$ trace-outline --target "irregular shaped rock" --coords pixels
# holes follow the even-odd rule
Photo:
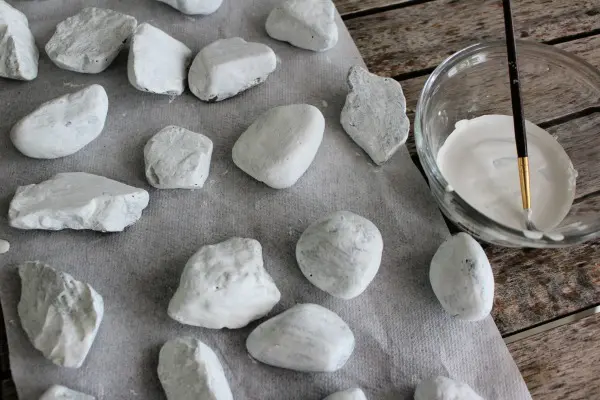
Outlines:
[[[134,17],[110,10],[92,7],[83,9],[80,13],[65,20],[57,25],[56,31],[45,47],[46,52],[51,60],[59,67],[68,70],[84,73],[98,73],[104,71],[113,61],[135,30],[138,22]]]
[[[249,336],[246,343],[249,354],[259,361],[273,366],[306,372],[331,372],[336,371],[343,367],[353,352],[355,344],[355,338],[349,327],[336,313],[316,304],[299,304],[272,318],[259,325]]]
[[[21,297],[18,306],[18,312],[22,326],[33,346],[52,362],[60,366],[72,368],[79,368],[83,363],[94,341],[104,313],[104,306],[102,297],[88,284],[76,280],[69,274],[57,271],[49,266],[37,261],[23,263],[18,267],[22,284]]]
[[[407,140],[410,126],[410,122],[406,114],[406,101],[400,83],[390,78],[380,77],[359,66],[355,66],[350,69],[348,76],[348,83],[350,90],[341,114],[341,124],[350,137],[367,153],[376,164],[380,165],[390,159],[394,154]]]
[[[96,398],[90,395],[75,391],[68,388],[64,386],[58,385],[53,385],[43,394],[40,400],[95,400]]]
[[[374,278],[379,268],[382,256],[383,246],[382,236],[376,226],[370,221],[356,214],[346,211],[339,211],[322,218],[309,226],[301,236],[296,247],[296,256],[300,269],[307,279],[316,286],[334,296],[344,299],[351,299],[361,294]]]
[[[266,21],[266,31],[274,39],[288,42],[297,47],[315,51],[325,51],[335,46],[338,40],[338,31],[335,19],[335,6],[331,0],[287,0],[272,10]]]
[[[252,321],[265,316],[280,301],[280,293],[268,272],[263,268],[262,248],[259,242],[253,239],[233,238],[218,244],[202,247],[187,263],[181,277],[180,285],[169,305],[168,313],[171,318],[185,324],[215,329],[227,328],[234,329],[243,327]]]
[[[474,392],[470,386],[466,384],[446,377],[439,376],[434,378],[430,378],[426,380],[421,381],[417,387],[414,396],[414,400],[485,400]]]
[[[141,91],[169,95],[181,95],[185,89],[187,77],[187,69],[191,62],[192,52],[188,47],[159,29],[147,23],[143,23],[136,29],[129,52],[128,65],[128,79],[135,88]]]
[[[471,321],[477,321],[485,318],[491,311],[493,305],[494,291],[494,279],[490,263],[482,247],[469,235],[465,233],[460,233],[445,241],[436,252],[431,262],[429,275],[433,291],[444,309],[450,314],[460,319]]]
[[[221,5],[223,0],[157,0],[169,5],[183,13],[190,15],[206,15],[214,13]]]
[[[212,400],[232,400],[233,398],[228,382],[221,364],[213,350],[199,340],[191,337],[185,337],[168,341],[162,348],[159,355],[158,375],[168,400],[197,400],[201,399]]]
[[[272,108],[260,116],[239,138],[233,148],[232,154],[234,163],[241,169],[255,179],[262,182],[275,189],[287,188],[295,184],[300,177],[305,173],[314,159],[322,140],[325,127],[324,115],[315,107],[304,103]]]
[[[0,239],[0,254],[4,254],[8,252],[10,249],[10,244],[8,241]]]
[[[197,55],[191,65],[188,76],[189,87],[193,94],[203,101],[216,102],[232,97],[244,91],[265,81],[269,75],[276,69],[276,56],[272,49],[261,43],[248,42],[238,37],[218,40],[202,49]]]
[[[101,176],[80,172],[57,174],[52,178],[39,184],[35,184],[19,187],[10,204],[9,213],[9,222],[12,227],[23,229],[35,229],[50,230],[73,229],[77,230],[86,229],[107,232],[117,232],[134,223],[141,217],[142,210],[148,206],[149,196],[145,190],[136,188]]]
[[[38,63],[39,55],[38,50],[35,44],[35,40],[29,28],[28,21],[24,14],[4,1],[0,0],[0,77],[21,80],[32,80],[36,78],[38,73]]]
[[[160,189],[175,189],[179,188],[190,189],[202,188],[209,174],[213,143],[208,137],[177,126],[167,126],[149,140],[144,149],[144,154],[146,174],[149,183],[153,186]]]
[[[53,159],[67,156],[75,153],[97,138],[103,130],[108,110],[108,98],[103,86],[93,84],[77,92],[65,95],[45,103],[15,124],[11,131],[11,139],[16,148],[26,156],[39,159]]]
[[[358,388],[354,388],[334,393],[325,398],[324,400],[367,400],[367,398],[362,390]]]

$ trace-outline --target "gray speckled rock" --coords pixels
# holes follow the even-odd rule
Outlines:
[[[34,347],[43,353],[45,357],[60,366],[72,368],[79,368],[83,363],[94,341],[104,313],[104,306],[102,297],[89,285],[76,280],[69,274],[57,271],[45,264],[36,261],[22,263],[18,268],[22,284],[21,298],[18,307],[18,312],[23,328]]]
[[[390,78],[380,77],[359,66],[355,66],[350,69],[348,76],[348,83],[350,90],[341,114],[341,124],[350,137],[370,156],[375,163],[380,165],[390,159],[400,146],[404,144],[408,137],[410,122],[406,114],[406,101],[400,83]]]
[[[193,189],[202,188],[209,174],[213,143],[208,137],[177,126],[167,126],[149,140],[144,149],[145,169],[148,182],[153,186],[160,189]]]
[[[206,15],[214,13],[221,5],[223,0],[157,0],[167,4],[183,13],[190,15]]]
[[[458,318],[471,321],[477,321],[483,319],[491,312],[494,296],[494,278],[490,263],[482,247],[469,235],[465,233],[460,233],[445,241],[439,248],[432,259],[430,267],[430,281],[434,292],[444,309],[452,315]]]
[[[331,0],[287,0],[273,9],[266,20],[266,29],[268,34],[275,39],[288,42],[297,47],[315,51],[325,51],[335,46],[338,40],[338,31],[335,19],[335,6]]]
[[[243,327],[252,321],[265,316],[279,302],[281,294],[263,265],[262,248],[259,242],[253,239],[239,238],[232,238],[221,243],[202,247],[187,263],[181,277],[180,284],[169,305],[168,313],[171,318],[185,324],[215,329],[227,328],[234,329]]]
[[[439,376],[421,381],[417,387],[414,396],[414,400],[485,400],[474,392],[470,386],[466,384],[446,377]]]
[[[38,50],[35,44],[35,40],[29,28],[27,17],[21,12],[2,0],[0,0],[0,77],[21,80],[32,80],[36,78],[38,73],[38,61],[39,55]]]
[[[10,134],[12,142],[19,151],[28,157],[40,159],[53,159],[67,156],[76,153],[98,137],[103,130],[108,110],[108,98],[106,92],[102,86],[94,84],[76,92],[68,94],[44,103],[35,110],[14,125]]]
[[[190,68],[188,76],[188,84],[193,94],[203,101],[212,102],[221,101],[234,96],[265,81],[270,74],[276,69],[276,56],[272,49],[261,43],[248,42],[238,37],[226,39],[220,39],[210,44],[201,50],[194,59]]]
[[[184,337],[168,341],[162,348],[159,355],[158,376],[168,400],[234,400],[222,366],[217,356],[212,349],[197,339],[189,337]]]
[[[53,385],[45,392],[39,400],[95,400],[96,398],[90,395],[75,391],[64,386],[58,385]]]
[[[349,327],[336,313],[316,304],[299,304],[262,323],[250,334],[246,342],[247,349],[251,356],[259,361],[273,366],[306,372],[331,372],[336,371],[343,367],[352,354],[355,344],[355,338]]]
[[[84,73],[98,73],[104,71],[116,57],[136,28],[137,24],[136,18],[107,9],[90,7],[58,24],[55,32],[45,47],[46,52],[51,60],[59,67],[68,70]]]
[[[325,398],[324,400],[367,400],[366,396],[362,390],[358,388],[354,388],[334,393]]]
[[[339,211],[322,218],[309,226],[301,236],[296,247],[296,256],[300,269],[307,279],[316,286],[334,296],[345,299],[351,299],[361,294],[375,277],[381,262],[383,247],[382,237],[376,226],[370,220],[348,211]]]

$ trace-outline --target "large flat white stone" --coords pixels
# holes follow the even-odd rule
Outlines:
[[[183,13],[190,15],[206,15],[214,13],[222,4],[223,0],[157,0],[169,5]]]
[[[53,385],[45,392],[39,400],[95,400],[96,398],[92,396],[70,389],[64,386],[58,385]]]
[[[88,284],[76,280],[69,274],[57,271],[49,266],[37,261],[19,264],[19,272],[22,284],[21,298],[18,307],[18,312],[22,326],[33,346],[54,363],[60,366],[72,368],[79,368],[83,363],[93,343],[104,314],[104,305],[102,297]]]
[[[0,77],[21,80],[32,80],[36,78],[38,73],[38,63],[39,55],[34,38],[29,28],[27,17],[21,12],[13,7],[5,1],[0,0]]]
[[[334,393],[325,398],[324,400],[367,400],[367,398],[363,391],[359,388],[350,389]]]
[[[53,159],[67,156],[75,153],[97,138],[103,130],[108,110],[108,98],[103,86],[93,84],[77,92],[68,94],[44,103],[30,114],[26,116],[14,125],[11,131],[11,139],[16,148],[26,156],[39,159]]]
[[[59,230],[63,229],[86,229],[107,232],[117,232],[134,223],[141,217],[142,210],[148,205],[149,199],[148,192],[101,176],[81,172],[59,173],[49,180],[36,184],[19,187],[10,204],[9,213],[9,222],[12,227],[23,229]]]
[[[98,73],[104,71],[116,57],[136,28],[138,22],[134,17],[111,10],[91,7],[84,9],[79,13],[59,23],[54,34],[46,45],[45,50],[51,60],[59,67],[68,70],[84,73]]]
[[[438,376],[438,377],[426,379],[420,382],[417,387],[414,396],[414,400],[484,400],[469,385],[446,377]]]

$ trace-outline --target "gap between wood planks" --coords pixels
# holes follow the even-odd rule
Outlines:
[[[431,2],[437,0],[405,0],[403,1],[396,1],[386,5],[373,7],[361,10],[344,12],[340,15],[344,21],[352,19],[366,16],[388,11],[402,8],[426,3]]]

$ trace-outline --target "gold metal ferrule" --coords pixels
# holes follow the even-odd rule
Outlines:
[[[522,201],[523,209],[528,210],[531,208],[530,178],[529,169],[529,164],[528,157],[518,157],[518,167],[519,171],[520,185]]]

